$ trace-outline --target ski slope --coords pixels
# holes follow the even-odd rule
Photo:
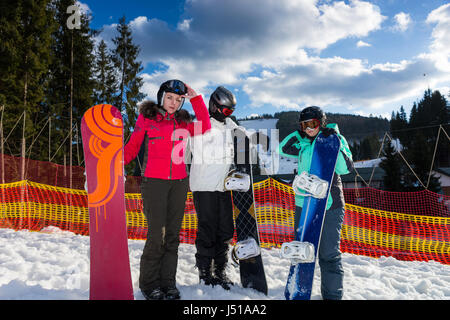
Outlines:
[[[269,151],[267,153],[260,150],[259,151],[261,162],[261,166],[266,171],[262,174],[291,174],[298,169],[298,163],[296,159],[281,157],[278,153],[278,132],[274,137],[278,119],[257,119],[255,120],[243,120],[239,121],[239,124],[249,130],[256,131],[268,134],[270,141]]]
[[[47,227],[42,233],[4,229],[0,229],[0,300],[89,300],[89,237],[81,236],[52,227]],[[345,272],[344,285],[344,299],[349,300],[431,300],[435,299],[446,300],[450,299],[450,266],[433,262],[403,262],[387,256],[379,259],[347,254],[343,254],[343,263]],[[198,273],[195,267],[195,245],[180,244],[177,278],[177,283],[182,299],[193,300],[284,300],[284,288],[290,263],[279,258],[279,249],[263,249],[262,253],[269,290],[268,297],[251,289],[244,289],[239,284],[239,269],[229,265],[228,270],[231,280],[237,283],[229,292],[219,288],[213,288],[198,284]],[[130,261],[133,281],[135,299],[144,299],[138,288],[139,262],[144,244],[142,240],[129,240]],[[320,300],[320,272],[316,272],[312,299]]]

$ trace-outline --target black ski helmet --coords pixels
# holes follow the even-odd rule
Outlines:
[[[222,111],[226,108],[234,110],[237,102],[235,97],[233,93],[224,87],[219,85],[211,95],[209,101],[209,112],[211,116],[220,121],[224,121],[227,116]]]
[[[185,95],[187,92],[187,87],[182,81],[174,79],[173,80],[169,80],[161,84],[157,94],[157,98],[158,106],[162,108],[163,106],[164,96],[166,92],[169,92],[174,93],[180,95]],[[179,110],[181,109],[184,103],[185,98],[182,98],[182,101],[178,109]]]
[[[310,106],[303,109],[300,113],[299,122],[307,121],[309,120],[316,119],[320,121],[321,125],[321,127],[325,127],[326,123],[326,116],[322,109],[320,107],[314,106]]]
[[[224,87],[223,86],[219,86],[211,95],[211,96],[209,100],[209,107],[212,108],[212,106],[219,108],[223,107],[234,108],[236,104],[236,99],[233,93]]]

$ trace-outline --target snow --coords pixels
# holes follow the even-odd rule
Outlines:
[[[267,153],[259,149],[259,154],[261,162],[261,167],[264,169],[263,174],[293,174],[298,168],[297,160],[292,158],[281,157],[278,152],[278,142],[279,138],[276,126],[278,119],[257,119],[255,120],[243,120],[239,121],[240,125],[246,128],[246,129],[261,132],[267,134],[270,138],[270,147]]]
[[[276,129],[276,125],[278,121],[278,119],[256,119],[254,120],[241,120],[240,119],[239,124],[247,129],[252,129],[257,131],[260,130],[267,130],[269,134],[272,129]]]
[[[17,231],[6,229],[0,229],[0,300],[85,300],[89,298],[89,237],[82,236],[53,227],[48,227],[41,232]],[[400,261],[390,257],[382,257],[378,259],[343,253],[345,300],[413,300],[450,299],[450,266],[434,262],[410,262]],[[269,290],[268,297],[251,289],[244,289],[239,284],[239,270],[231,265],[227,269],[231,280],[237,284],[229,292],[217,287],[213,288],[198,284],[198,273],[195,267],[195,245],[181,244],[179,250],[179,258],[177,276],[177,284],[183,300],[284,300],[284,291],[290,262],[279,258],[279,249],[262,249],[262,253]],[[138,288],[139,263],[144,244],[144,240],[128,240],[135,299],[144,299]],[[320,300],[320,272],[316,272],[312,299]]]
[[[383,161],[383,158],[376,158],[378,159],[364,160],[354,162],[354,167],[357,168],[369,168],[378,167],[381,162]]]

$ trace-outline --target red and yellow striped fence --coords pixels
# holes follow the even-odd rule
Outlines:
[[[392,194],[369,188],[354,190],[345,190],[346,203],[346,213],[342,230],[341,251],[375,257],[392,256],[402,260],[433,260],[450,265],[450,220],[449,209],[450,197],[424,192],[402,195],[413,198],[404,202],[406,207],[412,203],[423,203],[429,210],[417,207],[418,214],[414,214],[414,205],[408,208],[411,212],[402,213],[391,209],[396,207],[396,203],[401,203],[402,194],[395,193],[393,200],[388,197]],[[38,231],[48,226],[53,226],[82,235],[89,235],[89,216],[87,206],[87,195],[85,191],[52,186],[26,181],[12,183],[0,184],[0,227]],[[287,185],[270,178],[254,184],[257,216],[262,247],[275,247],[293,239],[293,226],[295,206],[292,189]],[[142,210],[141,194],[131,193],[125,196],[128,233],[129,239],[146,239],[147,225]],[[180,238],[183,243],[195,243],[197,220],[191,193],[188,193]],[[371,207],[360,205],[370,200]]]

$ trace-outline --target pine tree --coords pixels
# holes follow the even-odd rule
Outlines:
[[[409,125],[411,129],[418,129],[412,131],[409,135],[409,149],[419,148],[418,152],[420,152],[420,146],[417,145],[415,135],[418,132],[423,135],[426,144],[432,147],[430,151],[430,158],[432,155],[436,142],[439,125],[448,124],[450,119],[447,106],[447,102],[444,96],[441,95],[439,91],[432,92],[429,88],[424,94],[423,98],[417,103],[417,107],[414,114],[412,110],[411,120]],[[436,151],[436,160],[434,164],[435,166],[446,165],[449,163],[449,152],[448,143],[441,143],[439,147]],[[431,165],[431,157],[429,160],[429,165]]]
[[[19,62],[17,54],[20,37],[19,28],[21,7],[20,3],[4,1],[0,2],[0,33],[1,37],[0,46],[0,96],[2,100],[1,103],[3,104],[7,102],[10,104],[16,104],[21,102],[20,95],[15,96],[13,87],[15,83],[15,79]]]
[[[431,96],[432,114],[430,121],[430,124],[436,125],[446,125],[450,123],[450,118],[449,109],[447,106],[447,101],[443,95],[438,91],[434,91]],[[450,164],[450,145],[445,137],[441,135],[441,139],[440,139],[436,153],[434,168],[439,167],[448,167]],[[430,136],[428,138],[433,145],[433,147],[436,143],[437,136],[436,131],[431,128]],[[449,127],[447,125],[447,133]]]
[[[401,163],[402,160],[398,158],[396,151],[390,142],[385,144],[383,151],[383,159],[379,166],[385,171],[384,182],[384,190],[389,191],[394,191],[398,192],[403,191],[402,177],[403,175]]]
[[[422,131],[416,131],[414,135],[414,147],[409,147],[405,152],[406,158],[415,172],[407,171],[405,175],[405,184],[408,191],[412,191],[423,190],[424,188],[423,183],[426,187],[428,179],[430,177],[430,182],[428,186],[428,190],[436,192],[440,191],[440,186],[439,179],[433,175],[430,176],[430,167],[432,159],[433,149],[434,146],[429,144],[425,135]],[[422,185],[418,180],[419,178],[422,183]]]
[[[360,150],[359,148],[360,155],[360,159],[363,160],[373,159],[377,157],[379,153],[381,145],[376,134],[367,137],[362,140],[360,144]]]
[[[4,129],[7,133],[25,110],[26,114],[25,134],[27,142],[32,141],[40,129],[39,124],[43,118],[41,102],[44,98],[45,76],[48,66],[51,53],[50,48],[51,33],[54,28],[53,15],[49,5],[49,0],[2,2],[0,6],[0,33],[2,37],[0,48],[0,90],[5,107],[4,122]],[[12,153],[20,155],[22,130],[15,130],[9,138],[8,145]]]
[[[408,123],[406,113],[403,106],[401,106],[400,111],[396,113],[392,112],[392,114],[390,124],[390,130],[393,138],[398,138],[403,145],[407,144],[409,139],[408,127]]]
[[[408,127],[418,127],[419,125],[418,126],[419,121],[418,116],[418,108],[416,102],[415,103],[414,101],[413,106],[410,112],[409,123]]]
[[[112,57],[114,64],[119,75],[119,90],[116,105],[121,112],[125,112],[124,123],[124,132],[125,136],[128,136],[132,127],[134,127],[137,117],[137,103],[146,97],[140,90],[143,84],[143,79],[138,74],[143,70],[142,63],[137,60],[140,50],[138,46],[133,43],[132,32],[130,27],[126,22],[126,18],[122,16],[117,27],[118,36],[112,40],[115,46]]]
[[[356,161],[363,160],[360,156],[360,144],[356,141],[355,141],[349,145],[351,153],[352,153],[353,160]]]
[[[106,43],[102,40],[99,44],[97,49],[95,63],[94,72],[96,80],[95,97],[95,104],[105,103],[112,104],[115,102],[118,87],[116,79],[114,66],[112,62],[111,56],[108,52]]]
[[[403,148],[403,153],[416,174],[418,178],[408,169],[405,169],[404,179],[404,184],[405,190],[410,191],[422,190],[424,187],[418,180],[419,180],[432,191],[438,192],[440,189],[439,179],[429,173],[431,169],[441,166],[447,166],[450,162],[450,149],[447,141],[440,143],[436,149],[436,153],[434,163],[432,164],[434,154],[440,125],[447,125],[450,120],[449,111],[445,97],[441,95],[439,91],[432,92],[430,88],[424,92],[423,98],[419,101],[413,104],[408,122],[403,108],[401,108],[400,113],[393,115],[390,123],[393,136],[400,138]]]
[[[93,78],[93,65],[94,61],[93,48],[93,38],[95,31],[91,30],[89,26],[90,17],[85,14],[81,14],[80,24],[79,29],[75,28],[68,28],[67,22],[71,15],[67,13],[67,8],[75,4],[75,0],[53,0],[53,7],[58,28],[52,35],[53,41],[52,40],[53,59],[49,69],[49,88],[46,94],[47,98],[46,102],[53,117],[52,125],[55,129],[53,132],[52,141],[63,142],[68,135],[72,126],[79,123],[83,114],[94,102],[94,94],[95,82]],[[64,154],[68,153],[70,147],[66,147],[60,149],[54,161],[61,163]],[[58,144],[52,144],[53,152],[60,147]],[[72,125],[69,123],[72,115]],[[75,136],[71,140],[76,141]],[[71,146],[70,141],[66,145]],[[77,155],[73,153],[73,158]]]

